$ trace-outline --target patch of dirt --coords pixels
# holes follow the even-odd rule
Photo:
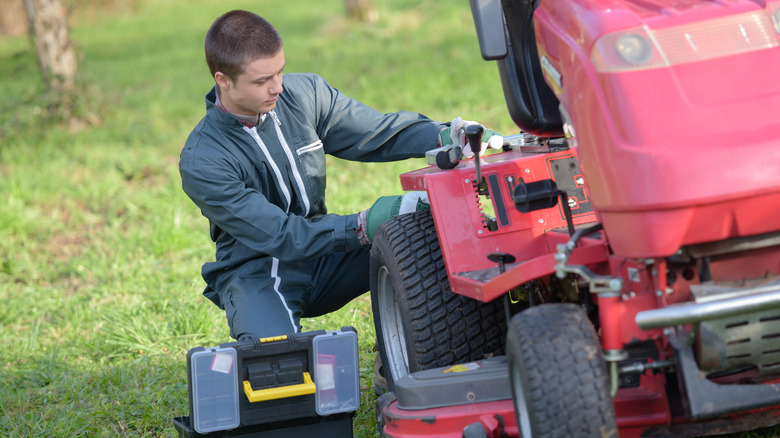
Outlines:
[[[50,253],[56,261],[67,261],[82,254],[82,253],[89,244],[89,239],[84,236],[84,232],[79,232],[73,231],[61,234],[57,234],[50,239],[46,246],[49,250]]]

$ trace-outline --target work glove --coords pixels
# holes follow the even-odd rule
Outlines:
[[[470,125],[477,124],[476,122],[464,120],[458,116],[450,122],[450,126],[442,130],[439,134],[438,144],[442,147],[452,145],[461,147],[463,155],[467,158],[473,156],[473,151],[468,147],[465,135],[465,128]],[[493,149],[500,149],[503,144],[503,137],[498,133],[490,129],[485,128],[482,137],[482,145],[480,155],[482,155],[489,147]]]
[[[429,209],[429,200],[426,192],[410,192],[403,195],[389,196],[380,197],[369,209],[358,213],[358,229],[356,232],[362,245],[366,245],[372,242],[377,228],[382,223],[398,215]]]

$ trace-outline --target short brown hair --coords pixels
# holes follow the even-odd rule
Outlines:
[[[205,41],[205,49],[206,61],[211,73],[212,78],[218,70],[234,81],[243,72],[245,64],[257,59],[274,57],[282,48],[282,39],[271,23],[256,14],[243,10],[234,10],[224,14],[215,20],[207,33]]]

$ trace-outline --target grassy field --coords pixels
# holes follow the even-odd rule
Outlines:
[[[494,67],[480,59],[467,2],[377,0],[380,20],[370,26],[345,20],[342,0],[300,0],[293,2],[172,0],[119,2],[93,0],[71,12],[70,27],[79,55],[81,92],[74,102],[76,121],[64,122],[52,110],[57,102],[44,93],[31,43],[26,37],[0,40],[0,176],[0,424],[0,437],[144,436],[155,437],[177,436],[170,418],[188,413],[185,357],[187,349],[230,341],[223,313],[201,296],[200,265],[214,257],[205,219],[181,191],[177,165],[179,151],[192,126],[204,115],[204,95],[213,83],[204,62],[202,45],[206,29],[217,15],[234,8],[250,9],[273,21],[284,38],[288,72],[311,71],[321,74],[335,87],[383,111],[406,110],[422,112],[440,121],[462,116],[501,130],[511,130]],[[329,162],[328,206],[335,213],[351,213],[367,208],[378,195],[400,193],[397,173],[422,166],[421,161],[367,166],[334,160]],[[354,326],[359,332],[363,402],[355,422],[355,436],[374,436],[372,379],[374,335],[367,295],[336,314],[305,321],[305,330]]]

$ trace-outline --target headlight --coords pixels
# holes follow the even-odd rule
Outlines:
[[[633,64],[643,64],[648,62],[652,58],[653,50],[651,43],[642,35],[633,33],[620,36],[615,43],[615,48],[620,56],[627,61]]]
[[[773,28],[780,34],[780,5],[773,12],[770,7],[767,12],[761,11],[722,16],[712,19],[688,23],[684,25],[652,29],[644,26],[606,34],[597,40],[591,53],[591,58],[597,71],[604,72],[617,72],[650,69],[732,56],[750,52],[778,47],[780,43],[778,35],[772,33]]]
[[[777,33],[780,34],[780,7],[779,5],[771,15],[774,26]]]
[[[650,30],[645,26],[604,35],[596,41],[591,54],[591,58],[597,71],[606,72],[614,72],[638,70],[661,67],[668,65],[662,53],[652,39]]]

